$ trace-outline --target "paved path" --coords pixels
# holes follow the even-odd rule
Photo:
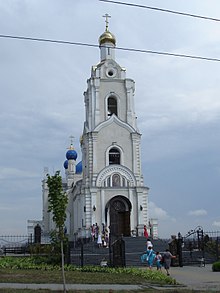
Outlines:
[[[182,268],[178,267],[171,267],[170,271],[171,277],[176,278],[177,282],[187,287],[187,288],[199,291],[204,290],[209,290],[215,292],[220,292],[220,272],[212,272],[211,264],[204,267],[190,266],[186,266]],[[129,292],[129,290],[137,290],[143,288],[143,287],[136,285],[132,285],[102,284],[93,285],[89,284],[67,284],[66,286],[67,290],[91,290],[95,291],[100,290],[111,290],[116,292],[120,290],[124,290],[125,292]],[[52,291],[60,290],[64,289],[62,284],[32,284],[4,283],[0,283],[0,288],[7,288],[30,289],[48,289]],[[168,290],[174,287],[167,286],[162,288]],[[162,289],[156,286],[152,286],[155,288]]]
[[[127,292],[130,290],[137,290],[143,288],[140,286],[136,285],[132,285],[104,284],[67,284],[66,287],[67,290],[90,290],[94,291],[101,290],[109,290],[116,291],[123,290]],[[31,284],[11,283],[0,283],[0,288],[24,289],[35,289],[33,290],[40,289],[48,289],[52,291],[63,290],[63,285],[61,284]]]
[[[206,265],[205,267],[191,266],[186,266],[181,268],[179,267],[171,267],[170,271],[171,277],[175,278],[178,282],[187,286],[188,288],[196,290],[203,290],[208,289],[215,292],[220,292],[220,272],[212,272],[212,266],[210,265]]]

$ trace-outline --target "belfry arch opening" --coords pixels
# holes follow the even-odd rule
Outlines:
[[[123,196],[114,196],[108,203],[106,207],[106,221],[108,216],[109,218],[109,223],[110,231],[111,235],[115,236],[119,236],[123,235],[125,237],[130,235],[131,228],[130,227],[130,222],[131,204],[129,200]]]
[[[108,117],[112,116],[114,113],[117,117],[118,114],[117,111],[118,113],[117,108],[117,101],[115,97],[111,96],[110,96],[107,101],[107,109]]]
[[[120,152],[117,148],[111,148],[109,151],[109,165],[114,164],[120,164],[121,162],[120,163],[121,159]]]

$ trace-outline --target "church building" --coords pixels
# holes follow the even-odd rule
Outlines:
[[[141,163],[141,135],[138,129],[134,105],[135,81],[126,77],[126,70],[116,62],[115,57],[116,37],[109,31],[108,22],[108,15],[106,15],[106,27],[104,33],[99,37],[100,59],[99,63],[91,67],[91,75],[87,81],[87,88],[84,93],[85,113],[84,129],[80,141],[83,160],[77,163],[77,155],[72,142],[66,154],[66,160],[64,164],[66,178],[63,179],[63,187],[68,195],[66,230],[70,240],[80,237],[91,237],[91,227],[96,224],[100,227],[106,227],[111,234],[117,236],[143,236],[144,224],[153,238],[157,238],[157,221],[149,219],[148,202],[148,187],[144,185]],[[51,215],[48,211],[48,189],[45,178],[43,182],[43,218],[41,223],[42,231],[48,234],[54,227]]]

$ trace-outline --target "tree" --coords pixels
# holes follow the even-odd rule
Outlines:
[[[49,189],[48,200],[49,204],[48,205],[48,212],[52,212],[53,218],[53,220],[56,226],[56,231],[58,238],[60,242],[61,250],[62,274],[63,278],[63,283],[64,293],[66,293],[66,286],[64,268],[64,251],[63,246],[65,236],[64,232],[66,216],[66,209],[68,201],[68,197],[67,195],[63,190],[62,182],[62,178],[60,175],[60,171],[55,171],[55,175],[51,176],[47,173],[47,184]]]

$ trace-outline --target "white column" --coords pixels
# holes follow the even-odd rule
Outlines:
[[[136,207],[135,206],[134,200],[133,189],[132,191],[129,187],[128,192],[129,199],[130,201],[132,206],[130,218],[130,226],[131,230],[135,230],[136,229],[135,224],[135,223],[134,219],[136,218],[135,215],[135,211]]]
[[[139,190],[137,187],[137,219],[138,217],[137,230],[138,236],[140,236],[143,234],[144,220],[143,222],[144,218],[144,213],[143,215],[144,211],[143,202],[143,197],[142,190]]]
[[[100,122],[100,97],[99,93],[100,79],[96,78],[95,80],[94,78],[94,87],[93,91],[95,107],[94,116],[94,127],[96,127]]]
[[[101,189],[101,193],[100,197],[101,196],[100,200],[101,202],[101,209],[100,213],[101,217],[101,223],[105,223],[105,190],[103,189]]]
[[[97,207],[96,196],[96,192],[92,191],[94,192],[91,192],[91,207],[92,221],[91,225],[96,223],[97,222]],[[93,207],[95,207],[96,209],[94,212]]]
[[[127,123],[129,124],[136,129],[136,120],[134,112],[133,94],[134,92],[134,81],[131,79],[125,79],[126,94],[127,98]]]

